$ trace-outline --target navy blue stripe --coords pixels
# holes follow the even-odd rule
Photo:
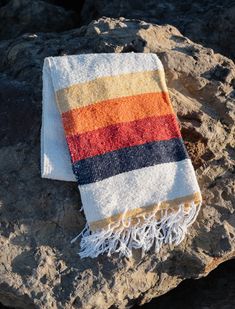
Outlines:
[[[80,185],[96,182],[115,175],[133,170],[158,164],[179,161],[189,158],[182,139],[180,138],[172,138],[174,139],[153,142],[126,148],[124,148],[78,161],[73,164],[73,170]]]

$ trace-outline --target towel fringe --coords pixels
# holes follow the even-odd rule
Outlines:
[[[107,253],[108,256],[115,252],[122,256],[129,258],[132,256],[132,249],[142,249],[142,256],[153,247],[158,254],[163,244],[178,245],[182,242],[185,237],[188,228],[195,220],[200,209],[201,204],[197,205],[193,202],[190,205],[189,210],[186,210],[183,204],[179,205],[177,211],[173,212],[166,209],[161,211],[161,219],[157,220],[155,216],[157,211],[149,215],[142,215],[141,219],[135,224],[131,226],[131,218],[125,218],[126,213],[124,213],[120,222],[108,226],[108,228],[93,232],[92,232],[87,224],[80,234],[75,237],[70,243],[74,243],[81,235],[81,242],[80,244],[81,250],[79,254],[81,258],[90,257],[94,258],[101,254]]]

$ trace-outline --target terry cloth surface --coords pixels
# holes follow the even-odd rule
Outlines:
[[[131,256],[133,248],[141,248],[144,253],[154,247],[158,252],[163,244],[178,244],[183,240],[188,228],[195,220],[201,205],[201,195],[192,164],[183,142],[175,114],[172,107],[167,89],[163,67],[156,54],[127,53],[125,54],[89,54],[46,58],[44,62],[43,75],[43,116],[41,136],[41,161],[42,177],[72,181],[77,180],[87,224],[81,235],[81,257],[95,257],[105,252],[118,252],[122,255]]]

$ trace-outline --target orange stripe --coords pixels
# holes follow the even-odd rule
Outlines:
[[[66,135],[68,136],[95,130],[101,128],[111,125],[121,123],[133,121],[148,117],[165,115],[174,113],[170,101],[168,93],[162,92],[156,93],[149,93],[132,96],[122,97],[98,102],[98,103],[83,107],[74,109],[70,111],[63,113],[62,117]]]

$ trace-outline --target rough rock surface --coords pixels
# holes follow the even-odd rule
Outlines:
[[[159,1],[153,0],[128,0],[124,1],[120,0],[85,0],[81,14],[82,23],[86,23],[103,16],[114,17],[136,18],[153,23],[162,24],[166,23],[171,24],[178,28],[182,33],[191,39],[215,50],[235,60],[235,41],[232,39],[235,34],[235,2],[228,0],[194,0],[193,2],[190,0],[179,1],[171,0],[163,0]]]
[[[163,295],[154,299],[149,303],[143,306],[143,309],[164,309],[169,308],[180,309],[185,308],[202,309],[231,309],[235,308],[235,288],[234,290],[235,282],[235,259],[223,263],[207,276],[198,280],[189,279],[182,282],[178,287]]]
[[[75,26],[78,18],[76,13],[72,11],[68,11],[61,7],[39,0],[13,0],[9,1],[4,1],[1,6],[0,2],[0,39],[14,38],[23,33],[28,32],[32,33],[35,32],[51,32],[64,30],[69,29]]]
[[[16,39],[0,42],[0,68],[1,72],[0,95],[1,120],[4,124],[0,129],[0,198],[1,202],[0,215],[0,300],[4,305],[26,308],[122,308],[136,304],[142,304],[153,298],[165,293],[187,278],[198,278],[206,275],[224,261],[235,257],[235,211],[234,190],[235,184],[234,169],[234,135],[235,65],[231,60],[197,44],[182,36],[178,30],[171,25],[159,26],[142,22],[119,19],[103,18],[86,26],[59,34],[52,34],[25,35]],[[83,214],[79,213],[80,199],[76,184],[40,179],[39,153],[41,108],[41,71],[44,57],[68,54],[96,52],[156,52],[164,64],[172,101],[181,123],[181,129],[194,165],[202,191],[204,202],[198,218],[184,241],[172,250],[166,247],[159,255],[151,252],[142,259],[139,251],[134,252],[134,256],[131,260],[121,259],[117,256],[110,258],[102,256],[94,260],[89,258],[80,260],[78,254],[79,242],[70,246],[70,240],[83,228],[85,221]]]

